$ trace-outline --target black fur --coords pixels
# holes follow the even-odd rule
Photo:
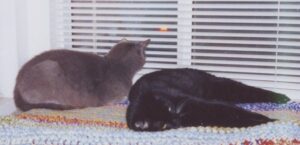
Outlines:
[[[258,88],[252,87],[230,79],[217,77],[200,70],[188,69],[167,69],[145,75],[138,80],[132,87],[129,94],[129,104],[126,115],[127,123],[130,129],[141,131],[156,131],[174,128],[190,126],[211,126],[234,127],[246,127],[268,122],[273,120],[265,116],[247,111],[234,105],[238,103],[248,103],[267,102],[284,103],[290,100],[284,95]]]

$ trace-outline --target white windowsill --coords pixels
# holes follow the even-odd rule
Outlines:
[[[17,110],[15,106],[13,98],[1,98],[0,96],[0,116],[3,116],[8,115],[16,111]],[[292,100],[295,101],[300,102],[300,100]]]
[[[16,109],[13,98],[0,98],[0,116],[3,116],[8,115],[16,111]]]

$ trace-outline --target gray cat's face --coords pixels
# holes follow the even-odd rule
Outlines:
[[[112,59],[116,59],[127,64],[129,64],[138,69],[142,68],[145,62],[145,50],[149,43],[150,43],[150,39],[144,40],[146,41],[137,42],[129,41],[125,39],[123,39],[113,47],[107,56]]]

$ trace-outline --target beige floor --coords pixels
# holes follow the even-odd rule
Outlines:
[[[14,102],[12,98],[1,98],[0,96],[0,116],[8,115],[17,110],[16,109]]]

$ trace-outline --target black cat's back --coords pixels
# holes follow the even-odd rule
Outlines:
[[[200,91],[199,89],[202,85],[205,82],[213,76],[209,74],[199,70],[189,69],[186,68],[182,69],[165,69],[160,71],[156,71],[148,74],[146,74],[139,79],[131,88],[132,92],[145,90],[146,91],[160,91],[161,88],[169,88],[169,90],[172,88],[176,89],[180,91],[191,92],[196,93]],[[129,95],[129,100],[131,98],[130,97],[134,97],[136,95]],[[139,90],[135,89],[138,86]],[[164,91],[169,91],[167,90],[161,90]]]
[[[284,103],[290,100],[285,95],[255,87],[246,85],[244,84],[227,78],[217,77],[204,71],[200,70],[185,68],[180,69],[166,69],[147,74],[140,78],[137,82],[137,87],[141,83],[147,84],[145,88],[140,88],[149,91],[169,91],[176,90],[175,95],[178,91],[200,97],[201,98],[211,100],[224,101],[230,103],[254,103],[265,102]],[[168,90],[164,90],[159,88],[168,88]],[[132,90],[134,90],[135,85],[134,85]]]

